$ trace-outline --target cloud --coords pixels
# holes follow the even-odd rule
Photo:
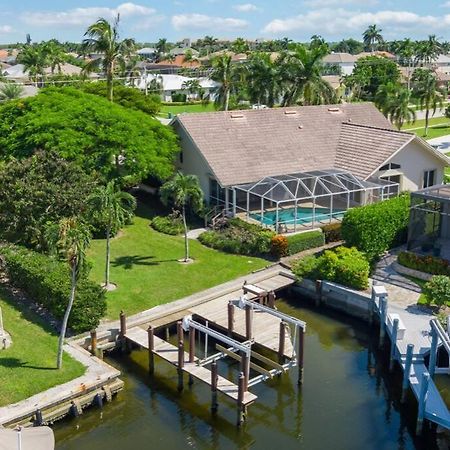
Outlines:
[[[233,8],[234,9],[240,12],[253,12],[260,11],[260,8],[259,8],[255,5],[251,3],[244,3],[246,4],[242,4],[234,5]]]
[[[246,28],[248,25],[248,21],[234,18],[227,18],[217,17],[200,14],[180,14],[172,16],[172,25],[176,30],[191,29],[203,30],[220,31],[231,31]]]
[[[398,37],[399,33],[412,34],[424,34],[426,30],[446,30],[450,24],[450,15],[441,16],[421,15],[406,11],[391,11],[365,12],[325,8],[312,11],[286,19],[274,19],[264,27],[263,32],[270,35],[278,35],[290,32],[298,32],[315,33],[319,28],[323,36],[341,36],[347,34],[355,35],[355,32],[361,33],[368,25],[373,24],[383,27],[386,35],[395,33]]]
[[[116,8],[100,7],[76,8],[63,11],[27,12],[22,14],[21,19],[27,24],[35,26],[78,26],[89,25],[100,17],[111,19],[120,14],[121,18],[140,17],[155,15],[157,10],[129,2],[120,5]]]
[[[0,34],[4,34],[11,33],[14,31],[12,27],[8,25],[0,25]]]
[[[361,0],[305,0],[304,3],[307,6],[314,8],[321,8],[333,6],[350,5],[361,5]],[[380,2],[377,0],[365,0],[364,3],[365,6],[372,6],[377,4]]]
[[[440,5],[441,7],[448,8],[450,7],[450,1],[448,1]]]

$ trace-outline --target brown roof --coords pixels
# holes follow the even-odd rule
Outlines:
[[[311,170],[320,170],[334,168],[347,169],[362,177],[362,166],[367,166],[367,176],[378,167],[379,157],[371,157],[371,152],[387,158],[398,149],[405,139],[411,139],[411,134],[392,131],[392,125],[372,103],[351,103],[339,105],[294,107],[262,110],[253,110],[179,115],[176,119],[190,136],[209,165],[212,171],[222,186],[227,186],[258,181],[267,176],[274,176]],[[364,125],[366,127],[344,126],[349,123],[353,124]],[[353,132],[357,142],[351,142]],[[345,145],[349,145],[352,150],[346,150]]]

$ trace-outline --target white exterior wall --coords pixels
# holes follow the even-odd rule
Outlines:
[[[409,144],[399,152],[383,164],[394,163],[398,164],[402,167],[397,171],[403,173],[400,189],[403,191],[415,191],[423,187],[424,172],[428,170],[436,170],[435,184],[441,184],[444,177],[445,164],[438,157],[434,155],[416,140]],[[375,177],[381,177],[387,172],[379,171],[374,174]]]
[[[351,75],[353,72],[355,65],[354,63],[340,63],[339,65],[341,68],[343,76],[344,75]]]

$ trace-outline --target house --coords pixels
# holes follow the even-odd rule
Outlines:
[[[434,68],[437,72],[442,72],[446,74],[450,74],[450,56],[448,55],[440,54],[432,63],[432,64]]]
[[[31,97],[37,95],[38,91],[39,93],[39,88],[33,85],[22,85],[22,91],[21,98]],[[0,88],[5,85],[5,83],[1,83],[0,81]]]
[[[449,159],[416,135],[394,130],[390,122],[370,103],[351,103],[331,106],[312,106],[178,115],[171,123],[179,136],[182,150],[178,162],[179,169],[186,173],[198,175],[207,203],[223,208],[230,215],[242,215],[278,229],[279,224],[297,226],[340,217],[347,208],[386,199],[404,190],[413,191],[442,181]]]
[[[200,53],[196,50],[192,48],[188,47],[175,47],[169,51],[169,54],[173,56],[185,56],[185,55],[190,53],[193,57],[198,57]]]
[[[372,53],[368,52],[362,52],[355,55],[343,52],[344,53],[333,53],[329,54],[323,58],[323,64],[326,66],[335,66],[339,67],[342,75],[349,75],[353,73],[354,68],[357,61],[363,58],[370,56],[376,56],[386,58],[392,60],[396,59],[394,55],[388,52],[382,51],[376,51]]]
[[[146,59],[153,60],[155,59],[157,54],[158,54],[158,50],[155,48],[146,47],[141,49],[140,49],[135,53],[139,56]]]

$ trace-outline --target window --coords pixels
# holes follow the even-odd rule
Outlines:
[[[426,188],[434,185],[435,183],[435,176],[436,170],[432,169],[434,170],[429,170],[424,172],[423,188]]]
[[[386,171],[392,169],[400,169],[401,167],[401,165],[396,163],[390,163],[383,166],[378,170],[382,171]]]

